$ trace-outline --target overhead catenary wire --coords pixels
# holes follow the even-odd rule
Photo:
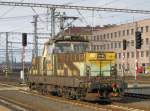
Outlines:
[[[109,5],[119,1],[121,0],[113,0],[108,2],[107,2],[104,4],[99,7],[101,7]]]
[[[69,5],[82,2],[87,1],[89,0],[79,0],[77,1],[72,2],[74,1],[70,2],[68,2],[63,5]]]
[[[11,11],[16,8],[15,7],[14,5],[13,7],[12,7],[7,10],[1,15],[0,14],[0,18],[6,15]],[[20,3],[21,3],[25,0],[21,0]]]
[[[8,20],[13,19],[18,19],[16,20],[21,19],[22,19],[30,17],[33,17],[35,15],[27,15],[23,16],[15,16],[5,17],[1,17],[0,20],[5,20],[10,19]],[[41,14],[37,14],[40,16],[46,16],[46,13],[39,13]]]
[[[0,5],[12,6],[16,6],[29,7],[36,7],[47,8],[62,9],[70,9],[68,10],[72,9],[85,10],[89,10],[89,11],[93,10],[98,11],[115,12],[128,13],[133,13],[146,14],[150,14],[150,11],[148,10],[139,10],[131,9],[115,8],[107,8],[97,7],[83,6],[79,6],[63,5],[47,4],[30,3],[25,3],[13,2],[0,2]]]
[[[41,22],[44,23],[40,16],[32,6],[31,8],[33,11],[38,17]]]
[[[87,26],[88,22],[87,21],[81,12],[77,9],[78,14],[80,15],[86,24]]]

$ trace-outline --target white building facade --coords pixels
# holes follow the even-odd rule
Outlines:
[[[89,38],[91,42],[91,49],[97,51],[115,51],[117,54],[117,64],[118,74],[121,74],[122,69],[122,65],[124,62],[125,66],[125,74],[128,75],[134,76],[135,72],[136,64],[136,58],[138,58],[138,66],[148,66],[150,62],[150,19],[147,19],[139,21],[136,22],[118,25],[112,25],[105,27],[102,28],[97,31],[95,31],[93,32],[93,36],[90,38]],[[139,57],[136,57],[135,38],[135,31],[141,31],[142,33],[143,44],[141,48],[141,49],[138,50],[139,54]],[[123,40],[124,38],[127,42],[127,49],[123,51]],[[123,56],[124,54],[124,58],[123,60]]]

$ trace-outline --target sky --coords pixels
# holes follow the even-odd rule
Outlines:
[[[49,22],[51,17],[46,15],[48,9],[42,8],[20,7],[10,6],[4,6],[0,5],[0,32],[33,32],[33,17],[35,14],[39,14],[38,31],[39,32],[43,32],[50,33],[50,23],[45,22],[48,20]],[[65,12],[67,16],[72,16],[79,17],[79,19],[73,22],[72,26],[84,26],[88,25],[95,26],[102,26],[108,24],[121,24],[129,22],[132,22],[136,20],[140,20],[148,18],[150,18],[150,15],[144,14],[131,14],[123,13],[111,12],[85,11],[73,10],[57,9],[56,12],[60,12],[61,13]],[[10,2],[19,2],[30,3],[51,4],[64,5],[85,6],[97,7],[116,8],[134,9],[141,10],[150,10],[149,3],[150,5],[150,0],[0,0],[1,3],[1,1]],[[9,41],[16,42],[21,42],[21,35],[11,35],[10,33],[9,37]],[[5,49],[5,34],[0,34],[0,49]],[[18,61],[22,60],[21,59],[21,52],[14,52],[14,58]],[[5,59],[5,51],[0,51],[0,61],[4,61]],[[30,50],[29,52],[26,52],[26,59],[27,61],[31,60],[32,55]],[[12,48],[19,48],[21,51],[22,47],[21,44],[12,44]],[[33,38],[33,36],[28,36],[28,41],[32,42]],[[32,45],[30,45],[25,48],[27,49],[32,49]],[[39,40],[39,42],[43,43],[47,40],[43,39],[45,40]],[[56,25],[57,29],[57,33],[58,31],[58,20]],[[19,60],[16,55],[20,55]],[[42,52],[42,46],[39,46]]]

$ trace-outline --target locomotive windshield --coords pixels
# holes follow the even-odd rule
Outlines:
[[[64,36],[63,38],[55,40],[55,42],[53,46],[53,51],[54,53],[58,53],[73,52],[80,52],[78,53],[82,52],[86,52],[84,51],[88,50],[88,44],[89,42],[80,37],[76,36]],[[50,45],[49,47],[49,51],[52,50]]]

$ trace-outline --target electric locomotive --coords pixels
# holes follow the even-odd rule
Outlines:
[[[39,91],[43,93],[50,93],[59,96],[61,96],[74,99],[84,99],[90,101],[97,101],[106,98],[116,97],[120,97],[123,92],[123,91],[125,84],[122,80],[117,77],[116,60],[116,53],[114,52],[96,51],[98,52],[91,51],[89,45],[89,41],[88,41],[81,37],[75,36],[63,36],[63,37],[53,40],[46,42],[44,48],[42,56],[37,57],[32,59],[32,67],[30,71],[30,74],[28,74],[28,81],[30,89]]]

